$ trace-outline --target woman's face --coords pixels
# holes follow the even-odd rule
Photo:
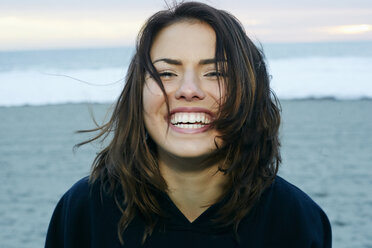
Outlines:
[[[209,128],[208,123],[214,119],[217,113],[224,87],[220,79],[221,89],[217,80],[218,71],[215,67],[215,56],[216,36],[214,31],[207,23],[182,21],[162,29],[155,38],[150,53],[151,59],[163,83],[169,101],[170,115],[168,115],[165,99],[161,90],[153,78],[147,75],[143,92],[144,115],[145,125],[148,132],[157,145],[159,152],[174,156],[187,158],[200,157],[207,155],[216,149],[215,138],[218,134],[214,129]]]

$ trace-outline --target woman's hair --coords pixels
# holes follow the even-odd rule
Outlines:
[[[123,233],[135,216],[140,215],[146,223],[143,241],[151,234],[160,216],[164,215],[156,196],[167,191],[167,185],[159,170],[157,158],[156,144],[148,135],[144,124],[143,103],[142,95],[147,72],[153,77],[163,92],[169,110],[168,100],[162,83],[151,61],[150,52],[154,39],[160,30],[174,23],[182,21],[208,23],[216,32],[216,49],[215,53],[216,65],[218,61],[225,61],[220,69],[225,83],[220,87],[225,87],[226,96],[220,106],[217,118],[212,125],[218,132],[223,145],[215,150],[208,159],[221,162],[220,171],[229,178],[229,186],[224,195],[225,199],[216,219],[216,225],[233,227],[236,235],[239,223],[252,208],[265,188],[273,182],[281,160],[279,149],[280,145],[278,134],[280,119],[280,112],[278,100],[271,90],[263,54],[247,36],[242,26],[236,18],[229,13],[198,2],[185,2],[156,13],[149,18],[138,35],[135,54],[132,59],[127,73],[125,86],[115,105],[111,118],[107,123],[94,129],[81,132],[99,131],[98,135],[88,141],[82,142],[78,146],[100,139],[111,138],[110,143],[98,154],[93,163],[90,179],[92,183],[99,180],[103,190],[112,194],[122,214],[118,227],[118,234],[121,242]]]

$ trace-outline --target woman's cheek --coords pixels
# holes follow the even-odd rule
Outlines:
[[[148,97],[156,97],[163,96],[162,90],[156,82],[156,81],[150,78],[151,79],[147,79],[144,86],[144,99],[146,99],[145,96]]]
[[[163,92],[162,91],[158,85],[154,80],[147,80],[145,83],[143,90],[143,99],[144,111],[147,112],[151,112],[159,105],[161,105],[164,100]]]

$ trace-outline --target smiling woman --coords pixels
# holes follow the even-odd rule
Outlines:
[[[113,134],[110,144],[99,152],[94,162],[91,175],[75,184],[62,198],[58,204],[51,220],[46,241],[46,247],[268,247],[331,247],[331,229],[326,215],[307,195],[277,175],[280,159],[278,132],[280,117],[277,99],[271,92],[263,54],[246,35],[238,21],[228,13],[200,3],[191,2],[177,5],[170,9],[156,13],[145,24],[138,38],[137,49],[129,68],[125,86],[117,102],[110,121],[101,127],[89,131],[100,131],[98,135],[79,146]]]
[[[214,141],[218,134],[215,129],[211,128],[209,123],[214,119],[218,112],[222,95],[215,65],[215,32],[210,26],[204,23],[195,23],[188,21],[182,21],[174,24],[161,30],[154,40],[150,54],[151,58],[164,86],[168,101],[170,112],[169,114],[163,93],[154,79],[148,76],[143,93],[144,111],[144,118],[146,129],[157,145],[159,155],[172,154],[182,157],[192,157],[205,156],[217,148]]]

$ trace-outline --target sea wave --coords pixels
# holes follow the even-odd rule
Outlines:
[[[372,58],[350,57],[331,57],[329,58],[321,57],[304,58],[280,59],[269,61],[269,70],[272,77],[272,88],[280,98],[289,99],[314,98],[356,99],[372,98],[372,89],[371,84],[372,72],[370,68],[372,64]]]
[[[123,87],[126,69],[118,68],[106,68],[95,70],[88,69],[80,70],[46,70],[42,71],[30,70],[20,71],[16,70],[0,73],[0,106],[42,105],[69,103],[90,102],[104,103],[109,102],[113,102],[119,95]]]
[[[124,85],[124,80],[127,68],[113,67],[109,68],[73,70],[63,69],[40,69],[16,70],[0,72],[0,106],[39,105],[68,103],[87,102],[107,103],[115,101],[119,95]],[[372,62],[372,58],[368,57],[310,57],[303,58],[272,59],[268,61],[269,72],[272,78],[271,85],[273,90],[280,99],[317,99],[321,98],[346,99],[372,99],[372,73],[370,69]]]

